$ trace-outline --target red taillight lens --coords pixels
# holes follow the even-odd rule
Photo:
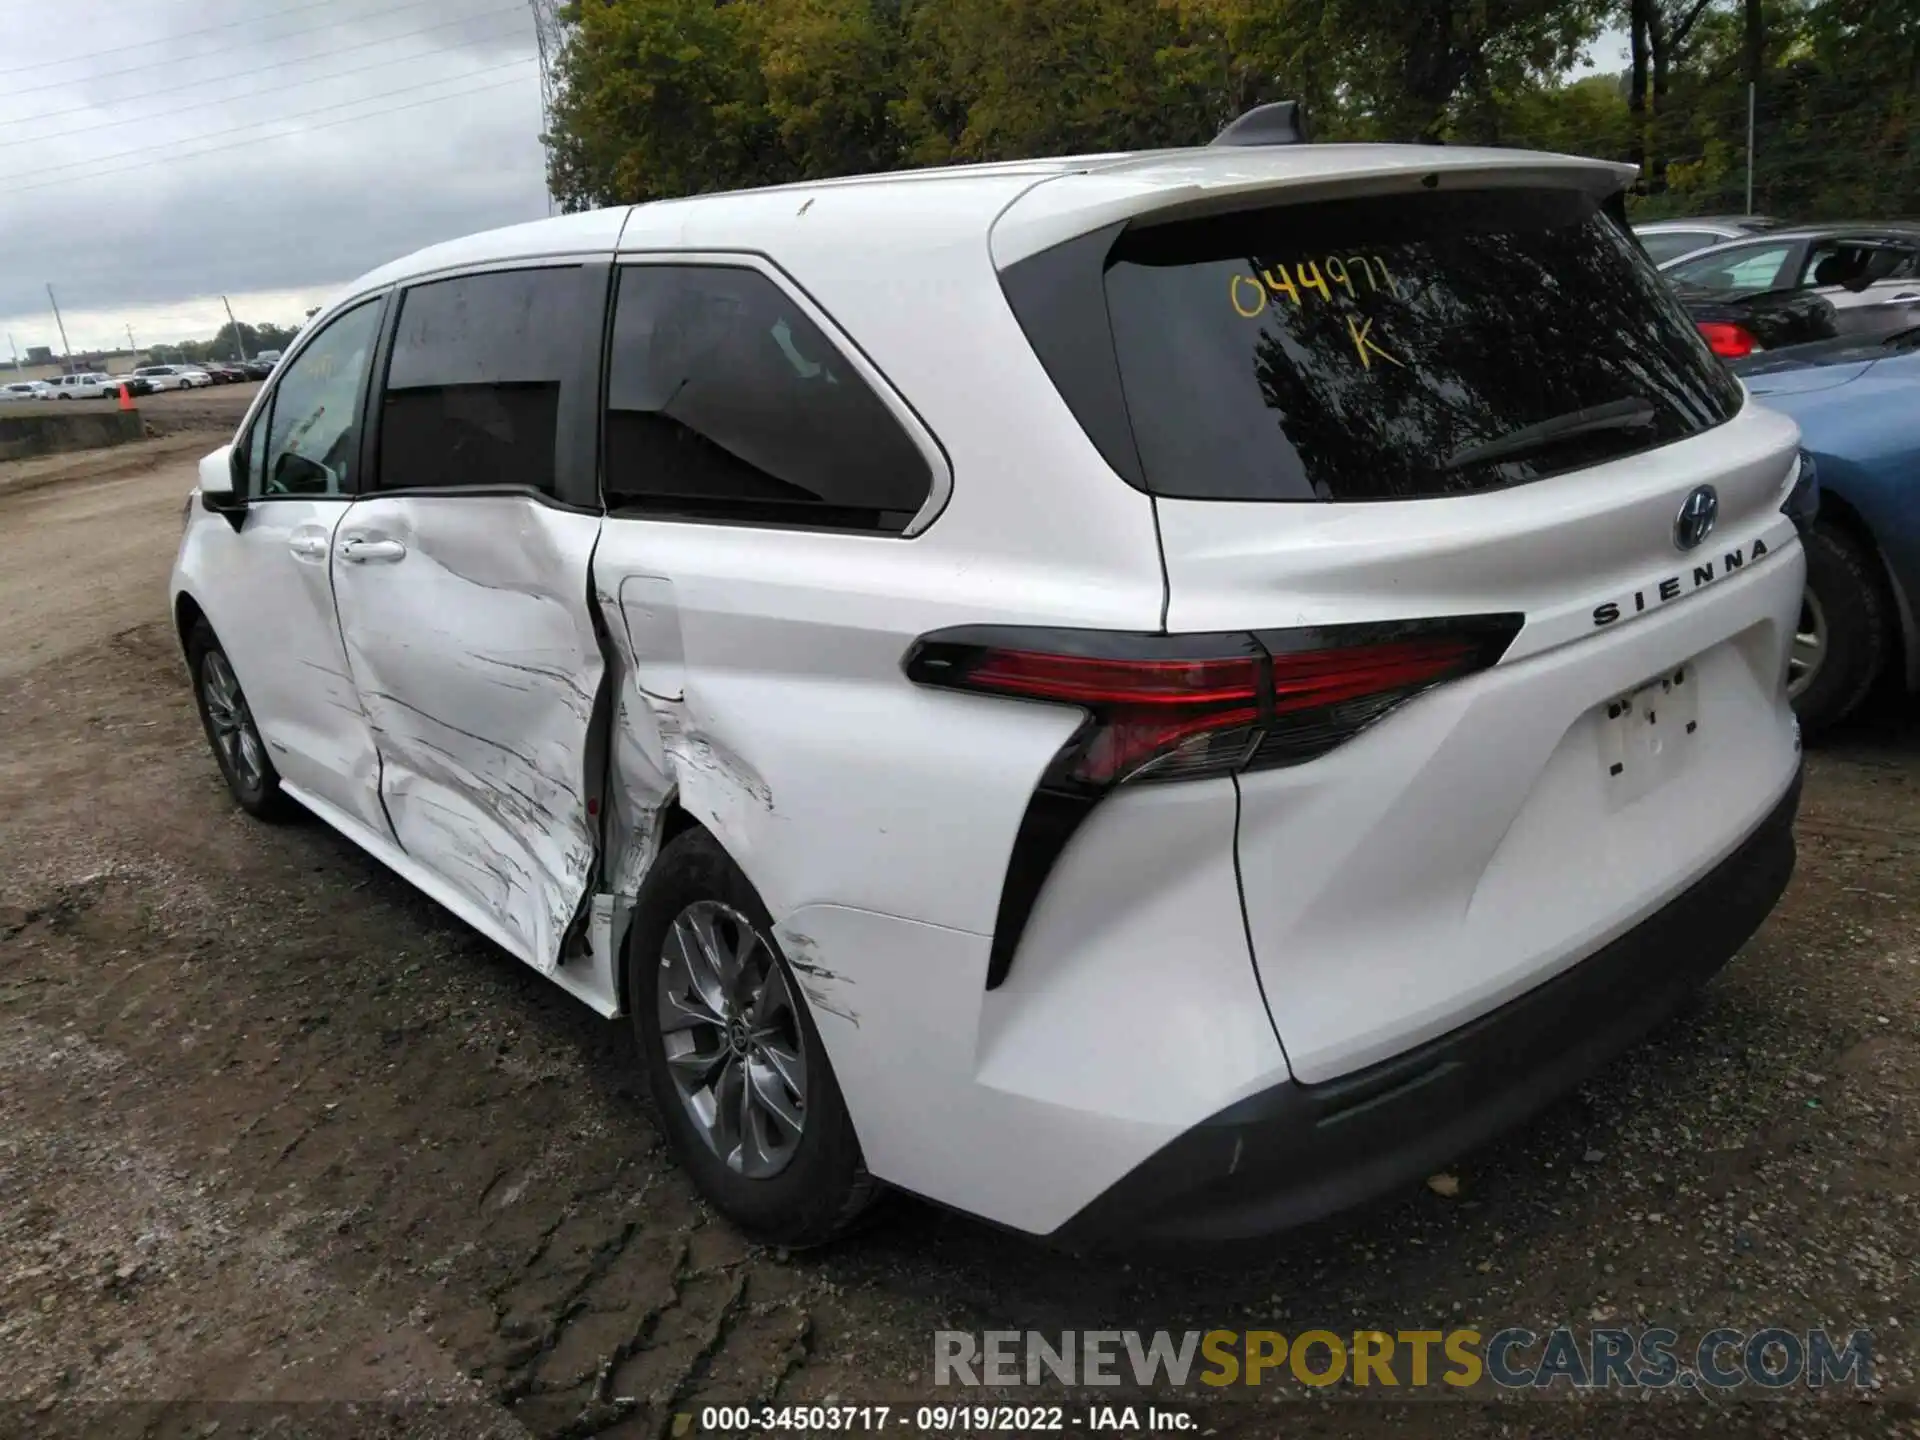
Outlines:
[[[968,688],[997,690],[1030,698],[1093,705],[1107,704],[1183,706],[1254,701],[1258,694],[1260,672],[1256,657],[1173,659],[1125,659],[1025,651],[987,649],[967,672]]]
[[[1756,338],[1743,326],[1730,322],[1700,321],[1696,326],[1715,355],[1727,359],[1737,359],[1751,354],[1759,347]]]
[[[1089,711],[1089,720],[1062,751],[1048,777],[1051,784],[1098,791],[1126,781],[1169,780],[1236,773],[1244,768],[1298,763],[1330,750],[1420,690],[1495,662],[1519,627],[1519,617],[1499,616],[1250,634],[1176,636],[962,628],[924,637],[906,659],[907,674],[923,684],[1075,705]]]
[[[1439,638],[1427,640],[1283,653],[1273,656],[1273,685],[1276,711],[1285,713],[1433,683],[1471,667],[1480,647],[1474,640]]]

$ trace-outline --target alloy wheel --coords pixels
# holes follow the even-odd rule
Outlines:
[[[681,910],[662,941],[658,972],[658,1018],[664,1053],[678,1098],[703,1140],[732,1171],[755,1180],[777,1175],[792,1162],[806,1125],[806,1042],[791,987],[769,941],[744,914],[720,902],[698,901]]]
[[[1816,594],[1810,589],[1804,592],[1801,613],[1791,645],[1788,667],[1788,694],[1790,699],[1798,699],[1813,683],[1825,658],[1829,634],[1824,610]]]
[[[265,784],[266,758],[257,728],[231,667],[221,650],[208,650],[202,664],[202,692],[214,744],[229,771],[249,794],[261,790]]]

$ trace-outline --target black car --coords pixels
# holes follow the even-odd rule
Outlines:
[[[264,380],[272,374],[274,367],[272,362],[249,360],[244,362],[238,367],[248,380]]]
[[[1719,352],[1732,359],[1756,349],[1811,342],[1840,335],[1885,333],[1920,322],[1920,225],[1896,220],[1782,228],[1715,245],[1660,266],[1699,323],[1742,328],[1707,332]],[[1796,304],[1799,295],[1824,300],[1828,306]],[[1708,303],[1739,307],[1731,312],[1703,310]]]
[[[1837,310],[1827,298],[1809,289],[1772,290],[1745,295],[1725,295],[1678,283],[1673,288],[1716,355],[1731,361],[1764,350],[1833,338],[1837,333]]]

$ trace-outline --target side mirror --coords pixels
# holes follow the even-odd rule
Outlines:
[[[245,511],[246,501],[238,468],[240,455],[230,443],[204,457],[198,466],[198,480],[202,507],[211,512],[224,514],[235,519]]]

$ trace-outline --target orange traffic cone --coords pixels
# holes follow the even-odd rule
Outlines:
[[[127,411],[134,409],[128,387],[123,381],[118,388],[118,410]]]

